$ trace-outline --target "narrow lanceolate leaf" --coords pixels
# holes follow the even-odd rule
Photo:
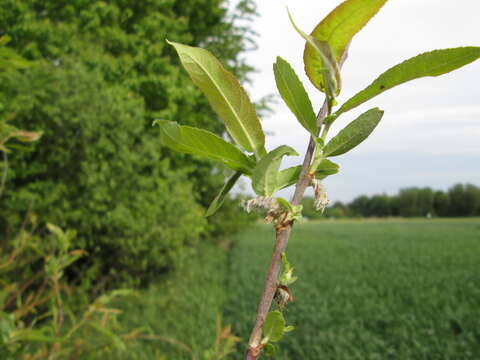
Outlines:
[[[224,201],[228,193],[233,187],[242,174],[241,172],[236,172],[236,173],[232,175],[224,185],[220,192],[215,198],[210,205],[206,212],[205,216],[208,217],[212,215],[220,208]]]
[[[268,339],[266,342],[278,342],[281,338],[283,336],[286,322],[281,312],[277,310],[276,311],[272,311],[267,314],[263,327],[263,335],[265,340]]]
[[[379,10],[385,4],[387,0],[347,0],[338,6],[317,25],[311,34],[312,37],[321,42],[327,42],[330,46],[337,62],[340,63],[342,58],[347,50],[349,44],[356,33],[360,31]],[[323,92],[325,88],[325,84],[321,75],[322,69],[326,67],[325,63],[311,43],[307,43],[304,52],[304,58],[305,70],[309,78],[314,85]]]
[[[302,83],[289,63],[280,57],[277,57],[277,60],[273,67],[277,87],[283,99],[289,108],[293,113],[304,128],[311,133],[314,137],[318,135],[318,127],[315,113],[314,112],[312,104]]]
[[[480,58],[480,47],[461,47],[456,48],[437,50],[421,54],[405,61],[391,68],[378,77],[372,84],[351,98],[336,112],[336,117],[342,113],[352,109],[381,93],[393,87],[411,80],[423,77],[431,76],[432,77],[441,75],[452,71],[470,63]]]
[[[28,131],[18,130],[11,136],[22,142],[32,142],[36,141],[41,137],[43,133],[42,132],[38,132]]]
[[[226,70],[217,58],[208,51],[202,48],[192,47],[173,42],[169,42],[176,50],[184,67],[189,74],[192,80],[202,91],[207,97],[211,105],[225,123],[229,133],[235,141],[247,151],[256,153],[258,155],[263,152],[265,139],[255,108],[245,91],[238,81],[231,73]]]
[[[252,184],[253,188],[258,195],[267,196],[272,196],[277,189],[278,183],[278,176],[280,164],[283,157],[288,155],[293,156],[299,154],[289,146],[283,145],[266,154],[257,164],[253,171],[252,178]]]
[[[330,45],[327,40],[320,40],[304,32],[296,26],[289,11],[288,13],[289,17],[292,24],[295,29],[306,41],[306,47],[310,47],[321,62],[321,66],[315,69],[315,78],[323,85],[319,89],[324,92],[330,97],[333,98],[340,92],[341,86],[340,68],[338,62]]]
[[[161,130],[161,142],[173,150],[178,152],[196,155],[204,157],[221,162],[233,170],[247,174],[251,174],[254,166],[254,162],[233,145],[227,142],[213,133],[197,128],[186,126],[181,126],[174,122],[163,120],[158,120],[154,123],[159,125]]]
[[[283,170],[278,173],[277,182],[277,191],[295,184],[298,180],[299,179],[302,168],[302,166],[295,166]]]
[[[326,145],[323,150],[324,156],[337,156],[347,152],[361,143],[368,137],[378,124],[382,117],[384,112],[377,108],[373,108],[364,113],[354,120],[343,129],[333,138]]]
[[[321,180],[327,177],[328,176],[335,174],[339,172],[339,165],[333,162],[328,159],[323,159],[316,171],[315,176],[316,178]]]

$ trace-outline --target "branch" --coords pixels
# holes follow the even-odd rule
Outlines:
[[[258,307],[254,327],[251,333],[247,351],[245,356],[245,360],[256,360],[260,354],[261,348],[259,347],[261,340],[263,323],[272,303],[277,288],[277,284],[281,263],[281,253],[285,251],[293,225],[293,220],[287,224],[276,229],[276,238],[275,247],[271,262],[265,281],[264,287]],[[311,136],[302,166],[302,170],[298,180],[292,200],[292,205],[299,205],[303,198],[304,194],[312,179],[309,171],[315,148],[315,139]],[[325,117],[328,115],[329,107],[327,98],[317,114],[317,120],[319,132],[322,128]],[[348,56],[348,52],[350,44],[348,44],[343,55],[339,62],[340,69]]]
[[[285,251],[289,238],[293,224],[293,222],[289,222],[283,226],[276,227],[276,238],[275,247],[270,266],[267,273],[263,290],[258,308],[254,327],[251,333],[245,360],[256,360],[260,354],[260,345],[264,320],[271,306],[277,287],[277,281],[281,265],[281,253]],[[309,169],[315,148],[315,142],[312,136],[310,140],[305,157],[303,162],[302,169],[292,200],[292,205],[299,205],[311,180],[309,173]],[[328,105],[326,99],[317,116],[319,127],[321,129],[328,110]]]

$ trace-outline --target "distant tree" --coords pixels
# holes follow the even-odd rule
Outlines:
[[[406,217],[412,217],[425,216],[428,214],[433,214],[434,210],[433,203],[433,191],[429,188],[406,188],[400,190],[398,196],[397,202],[398,210],[398,215]]]
[[[388,195],[382,194],[384,195],[375,195],[370,198],[369,203],[369,212],[370,216],[384,217],[391,216],[392,212],[390,204],[390,199]]]
[[[420,188],[413,187],[401,189],[397,195],[390,196],[385,194],[379,195],[374,195],[370,197],[363,195],[359,196],[347,204],[338,205],[347,216],[359,216],[368,217],[373,216],[382,217],[387,216],[420,217],[426,216],[429,214],[443,217],[446,216],[471,216],[480,215],[480,189],[474,185],[470,184],[463,185],[458,183],[447,192],[439,191],[433,191],[430,187]]]
[[[391,215],[394,216],[400,216],[399,211],[399,197],[397,193],[396,195],[390,196],[389,202],[390,206]]]
[[[471,184],[456,184],[448,190],[448,194],[450,202],[449,207],[448,216],[473,216],[479,214],[480,202],[480,189],[475,186]]]
[[[344,218],[350,216],[349,211],[349,209],[347,205],[340,201],[337,201],[333,203],[334,204],[328,206],[325,211],[325,216],[329,218]]]
[[[354,216],[363,216],[365,217],[370,216],[369,208],[370,200],[369,202],[369,197],[365,195],[363,195],[356,198],[351,202],[349,206]]]
[[[417,201],[417,205],[419,216],[425,216],[428,214],[433,215],[434,211],[434,193],[432,189],[428,187],[424,188],[422,188],[418,189]]]
[[[449,198],[448,194],[443,191],[435,191],[434,194],[434,214],[441,217],[448,216],[449,208]]]

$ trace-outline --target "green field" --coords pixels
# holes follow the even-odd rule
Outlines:
[[[295,331],[282,338],[276,359],[480,359],[480,221],[476,219],[465,220],[426,220],[346,221],[309,223],[296,226],[288,248],[289,259],[295,267],[299,279],[292,287],[295,299],[285,314],[288,322],[296,326]],[[271,255],[273,236],[270,226],[256,225],[238,236],[232,248],[227,254],[221,249],[211,249],[193,260],[190,266],[172,282],[152,290],[146,298],[154,298],[157,292],[160,300],[165,294],[169,300],[161,300],[160,306],[152,304],[136,313],[139,319],[146,315],[152,330],[174,337],[192,347],[201,360],[203,351],[213,342],[215,312],[222,311],[227,322],[233,325],[234,331],[245,342],[252,324],[265,272]],[[129,359],[153,359],[154,349],[163,353],[166,359],[191,359],[189,355],[169,345],[144,343],[140,348],[149,353]],[[238,348],[240,352],[231,359],[242,359],[243,343]]]
[[[290,307],[285,317],[298,328],[282,341],[277,359],[480,359],[480,220],[405,220],[405,221],[325,222],[300,225],[295,228],[288,250],[289,258],[296,268],[299,279],[292,287],[296,301]],[[228,314],[238,334],[246,339],[251,325],[264,274],[270,255],[273,240],[269,227],[255,227],[242,235],[230,255]]]

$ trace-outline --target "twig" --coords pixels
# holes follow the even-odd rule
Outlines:
[[[262,329],[265,318],[271,306],[277,287],[277,281],[281,265],[281,253],[285,251],[293,224],[293,221],[276,228],[276,238],[275,247],[270,266],[267,273],[263,290],[258,308],[254,327],[251,333],[245,360],[256,360],[260,353],[259,345],[261,341]],[[310,184],[311,178],[309,174],[309,169],[315,147],[315,142],[312,136],[303,162],[301,174],[298,180],[292,200],[292,205],[299,205],[307,188]],[[327,113],[328,106],[326,100],[317,116],[317,120],[320,128]]]
[[[247,350],[245,356],[245,360],[255,360],[259,357],[261,348],[260,345],[261,340],[263,323],[270,308],[277,288],[277,283],[281,265],[281,253],[285,251],[294,222],[291,221],[276,228],[276,239],[274,251],[269,269],[266,276],[264,287],[258,307],[254,326],[250,336]],[[302,170],[298,180],[292,200],[292,205],[299,205],[303,198],[304,194],[312,179],[309,170],[315,149],[315,139],[311,136],[302,166]],[[327,98],[317,115],[317,120],[319,132],[322,128],[324,120],[330,110]],[[349,43],[339,63],[340,69],[348,56]]]

